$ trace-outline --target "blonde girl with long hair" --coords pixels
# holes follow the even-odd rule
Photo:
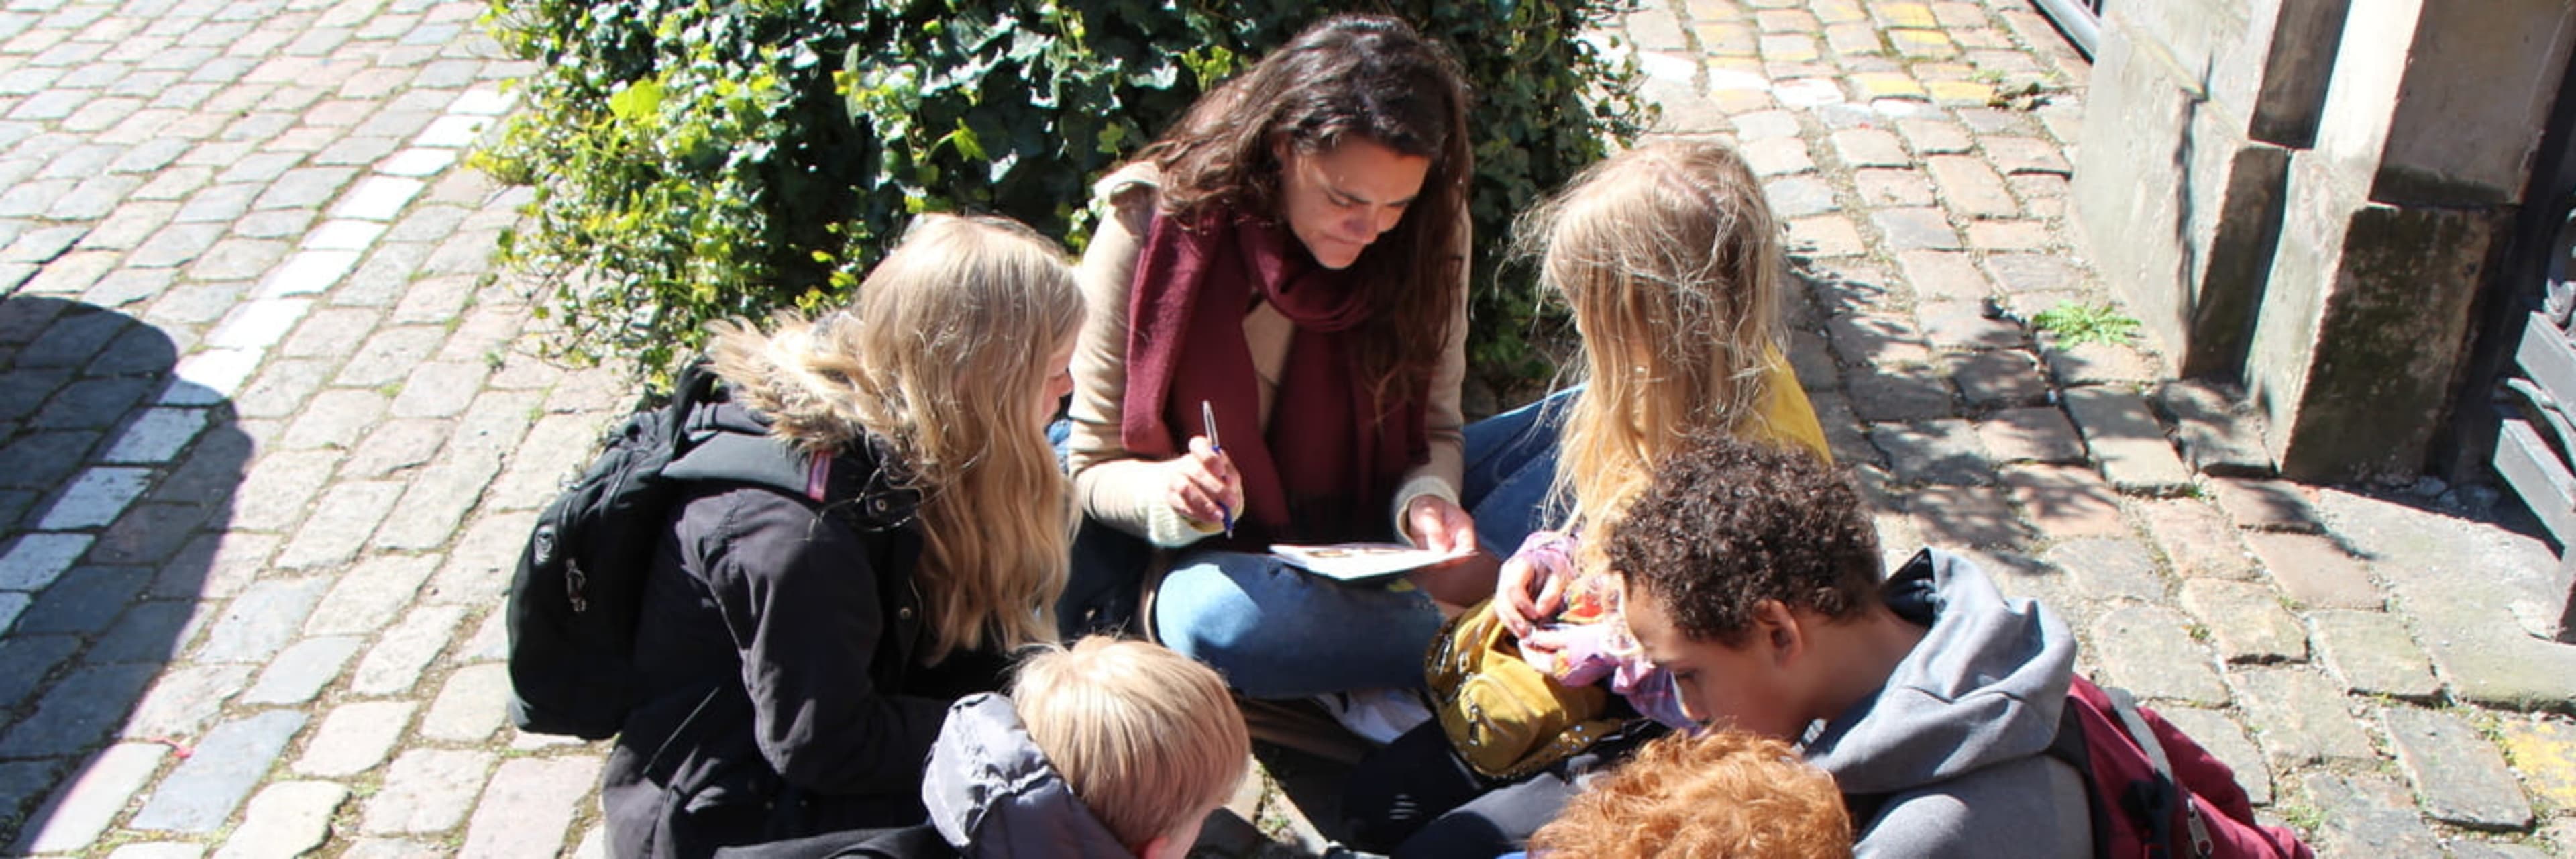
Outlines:
[[[765,438],[808,475],[804,496],[737,482],[702,480],[684,490],[647,580],[635,660],[647,686],[612,750],[603,791],[611,852],[617,856],[702,857],[720,847],[845,829],[919,824],[922,765],[953,699],[1000,687],[1008,649],[1054,638],[1053,604],[1064,585],[1071,523],[1067,486],[1042,429],[1071,383],[1066,367],[1084,311],[1068,260],[1052,242],[1006,219],[927,216],[864,280],[850,306],[813,319],[782,312],[764,328],[742,321],[713,325],[712,365],[723,386],[691,414],[688,432]]]
[[[1514,232],[1518,250],[1537,261],[1542,282],[1567,302],[1582,339],[1582,359],[1568,391],[1467,428],[1467,448],[1495,453],[1468,463],[1467,482],[1498,484],[1495,494],[1542,494],[1539,517],[1555,521],[1554,529],[1531,531],[1502,568],[1489,610],[1514,631],[1525,659],[1570,685],[1604,683],[1619,695],[1612,714],[1641,716],[1674,728],[1689,724],[1672,697],[1670,679],[1642,658],[1620,623],[1617,584],[1602,568],[1600,545],[1661,464],[1695,434],[1725,434],[1803,450],[1830,460],[1822,430],[1782,352],[1785,266],[1777,224],[1750,169],[1732,149],[1713,143],[1665,141],[1626,151],[1593,166],[1520,219]],[[1573,794],[1573,773],[1620,757],[1652,727],[1621,737],[1515,784],[1489,784],[1465,768],[1435,722],[1401,739],[1360,769],[1346,804],[1367,829],[1362,845],[1400,844],[1395,856],[1495,855],[1515,848]]]

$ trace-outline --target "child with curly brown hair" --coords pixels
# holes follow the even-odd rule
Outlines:
[[[1645,859],[1652,857],[1731,857],[1735,859],[1847,859],[1852,856],[1852,826],[1832,777],[1801,762],[1795,750],[1782,741],[1743,732],[1723,731],[1699,735],[1672,735],[1645,745],[1625,764],[1590,783],[1557,819],[1538,830],[1531,840],[1532,855],[1540,858]]]
[[[2093,826],[2084,774],[2049,753],[2067,705],[2076,641],[2058,616],[2027,599],[2006,599],[1974,564],[1928,548],[1883,580],[1874,529],[1850,480],[1811,457],[1705,436],[1665,463],[1605,546],[1610,568],[1624,579],[1625,621],[1650,661],[1673,676],[1679,706],[1695,722],[1797,742],[1805,761],[1831,774],[1844,794],[1872,799],[1855,813],[1858,856],[2079,856],[2093,853]]]

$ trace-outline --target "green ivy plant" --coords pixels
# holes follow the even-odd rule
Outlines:
[[[840,302],[915,214],[934,211],[992,211],[1022,220],[1079,250],[1089,231],[1088,186],[1174,121],[1199,94],[1334,8],[1290,0],[1213,4],[1191,0],[959,0],[899,2],[832,0],[492,0],[485,21],[507,51],[540,66],[523,84],[526,106],[477,162],[502,179],[534,188],[523,227],[502,237],[501,259],[544,286],[537,308],[568,334],[554,345],[568,358],[632,357],[644,371],[664,371],[701,345],[706,321],[788,307],[811,309]],[[1500,265],[1510,218],[1604,153],[1607,143],[1631,141],[1651,117],[1635,93],[1635,65],[1581,35],[1626,8],[1627,0],[1389,0],[1360,7],[1399,15],[1453,48],[1477,92],[1473,360],[1488,378],[1530,378],[1547,372],[1546,354],[1528,341],[1555,337],[1564,317],[1541,302],[1530,273]]]

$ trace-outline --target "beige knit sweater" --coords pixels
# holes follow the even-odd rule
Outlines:
[[[1159,196],[1158,173],[1150,164],[1133,164],[1095,185],[1095,203],[1101,218],[1076,273],[1089,309],[1070,368],[1077,382],[1070,406],[1069,463],[1079,501],[1090,516],[1163,547],[1182,546],[1208,536],[1165,503],[1165,480],[1156,462],[1138,458],[1124,448],[1120,436],[1126,373],[1129,304],[1134,273]],[[1457,502],[1463,470],[1461,387],[1465,369],[1466,301],[1463,287],[1440,363],[1433,376],[1425,415],[1430,459],[1405,474],[1387,512],[1399,533],[1410,537],[1400,514],[1414,498],[1429,494]],[[1271,416],[1277,382],[1286,359],[1294,324],[1270,306],[1262,303],[1243,318],[1244,331],[1259,382],[1259,419],[1265,427]]]

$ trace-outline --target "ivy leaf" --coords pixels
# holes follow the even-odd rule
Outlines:
[[[647,79],[630,84],[609,99],[610,114],[625,123],[642,124],[645,119],[658,115],[665,93],[659,81]]]

